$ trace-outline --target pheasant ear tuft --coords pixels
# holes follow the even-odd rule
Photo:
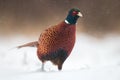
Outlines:
[[[69,11],[73,11],[80,12],[80,9],[76,8],[73,8]]]

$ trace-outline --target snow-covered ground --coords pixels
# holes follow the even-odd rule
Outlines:
[[[62,71],[58,71],[56,66],[54,66],[49,62],[48,61],[45,65],[45,68],[46,72],[42,72],[39,70],[41,66],[41,62],[38,59],[36,55],[36,48],[23,48],[21,49],[11,48],[16,46],[33,40],[33,41],[36,39],[29,39],[22,36],[23,37],[14,37],[7,39],[9,38],[0,38],[0,80],[74,80],[72,79],[77,80],[120,80],[120,36],[112,35],[108,35],[101,39],[97,39],[93,37],[83,34],[77,36],[76,44],[71,54],[67,60],[65,62],[63,66],[63,70]]]

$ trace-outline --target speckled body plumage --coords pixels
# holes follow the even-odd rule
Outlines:
[[[54,52],[59,49],[63,49],[68,52],[68,56],[69,55],[74,45],[75,41],[75,29],[76,31],[75,27],[76,29],[75,25],[71,25],[64,23],[66,22],[61,22],[60,24],[53,26],[47,29],[41,34],[39,39],[38,41],[40,45],[38,47],[38,54],[44,55],[42,54],[48,54]]]
[[[69,56],[73,48],[75,42],[75,38],[76,26],[73,24],[74,25],[66,24],[64,21],[59,24],[51,27],[47,29],[41,34],[39,39],[38,42],[40,44],[37,49],[37,54],[40,60],[44,61],[43,62],[47,60],[49,60],[51,59],[48,59],[50,57],[46,55],[48,55],[48,54],[53,56],[55,58],[56,56],[52,55],[56,52],[57,52],[57,55],[62,54],[61,53],[60,49],[61,50],[65,51],[67,56],[66,56],[62,62],[55,63],[52,61],[54,64],[59,65],[60,63],[62,64],[66,58],[67,57]],[[48,57],[48,58],[47,57],[46,59],[42,57],[46,57],[44,56]],[[58,59],[59,57],[57,56],[57,57]]]

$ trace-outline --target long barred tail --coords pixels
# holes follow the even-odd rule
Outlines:
[[[35,42],[30,42],[16,47],[16,48],[20,49],[18,48],[27,47],[38,47],[39,44],[38,41],[33,41]]]

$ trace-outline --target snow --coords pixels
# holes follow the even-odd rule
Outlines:
[[[72,79],[79,80],[120,80],[120,45],[119,40],[120,42],[120,36],[118,35],[108,35],[103,38],[99,39],[90,36],[85,34],[80,34],[82,35],[77,35],[77,38],[75,46],[71,54],[64,63],[62,71],[58,71],[56,66],[52,65],[52,63],[51,62],[47,62],[45,65],[45,72],[42,72],[40,71],[41,63],[38,59],[36,55],[36,48],[23,48],[21,49],[11,48],[16,46],[27,42],[31,42],[32,39],[29,39],[23,36],[17,37],[16,36],[11,38],[9,38],[9,42],[6,38],[1,38],[0,41],[0,80],[44,80],[74,80]]]

